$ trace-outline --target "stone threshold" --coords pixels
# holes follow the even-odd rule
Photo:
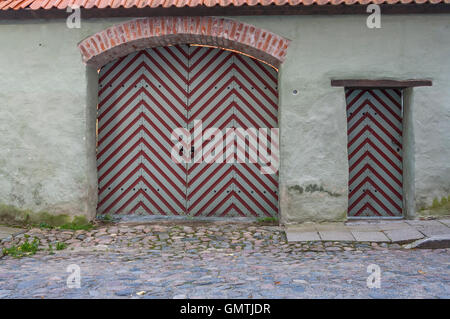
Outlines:
[[[437,219],[435,220],[382,220],[378,221],[372,220],[358,220],[336,223],[306,223],[295,225],[285,225],[285,231],[288,242],[330,241],[341,242],[366,242],[406,244],[418,240],[438,236],[450,236],[450,219]]]

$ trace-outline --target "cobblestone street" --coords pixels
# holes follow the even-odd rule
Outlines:
[[[126,225],[122,224],[102,227],[89,231],[52,230],[35,228],[2,242],[2,247],[10,247],[38,237],[40,241],[40,249],[35,255],[19,258],[4,256],[0,260],[0,298],[269,298],[450,298],[450,249],[409,250],[398,244],[377,244],[346,242],[309,242],[288,244],[280,227],[243,224],[216,224],[142,225]],[[371,264],[377,264],[381,270],[381,289],[367,288],[366,281],[368,276],[367,267]],[[67,267],[76,263],[81,269],[81,288],[68,288],[66,282],[68,276]],[[65,249],[49,251],[49,243],[54,248],[57,242],[67,243]]]

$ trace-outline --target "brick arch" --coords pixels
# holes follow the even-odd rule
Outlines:
[[[147,48],[180,44],[197,44],[210,45],[239,51],[278,67],[285,59],[290,40],[255,26],[227,18],[205,17],[151,17],[136,19],[118,24],[97,33],[85,39],[78,44],[84,62],[88,65],[98,68],[113,60],[139,50]]]

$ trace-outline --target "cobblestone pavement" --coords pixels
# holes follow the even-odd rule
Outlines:
[[[29,236],[28,240],[39,237],[42,249],[32,256],[20,258],[5,256],[0,259],[0,298],[357,298],[450,298],[450,249],[428,250],[407,250],[398,245],[340,242],[316,242],[287,244],[283,230],[279,227],[242,224],[144,225],[127,225],[119,224],[88,231],[72,231],[33,229],[1,243],[3,247],[20,244]],[[367,288],[366,281],[368,276],[367,267],[371,264],[378,264],[381,270],[381,289]],[[68,288],[66,282],[68,276],[67,267],[76,263],[81,269],[81,288]],[[52,254],[48,250],[48,245],[63,241],[69,246]]]

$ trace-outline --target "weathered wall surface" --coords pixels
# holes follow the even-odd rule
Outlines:
[[[346,214],[348,170],[346,143],[345,99],[343,89],[330,87],[330,78],[433,78],[433,88],[414,88],[414,109],[416,206],[420,208],[431,205],[434,199],[450,195],[450,21],[447,15],[382,16],[382,29],[367,29],[364,16],[329,16],[235,17],[240,20],[269,30],[292,40],[286,60],[280,71],[281,183],[281,199],[282,219],[286,222],[344,219]],[[79,41],[124,19],[82,20],[81,29],[68,29],[63,20],[26,22],[8,21],[0,23],[0,124],[0,205],[10,205],[23,209],[94,217],[96,204],[95,137],[95,70],[89,70],[82,64],[77,45]]]
[[[81,63],[76,44],[81,38],[80,32],[67,29],[62,22],[51,22],[33,21],[19,25],[15,23],[0,23],[0,40],[2,44],[0,51],[0,107],[0,203],[0,209],[8,211],[7,205],[34,212],[44,211],[54,214],[95,216],[96,176],[91,177],[92,155],[86,151],[94,149],[87,146],[88,131],[87,84],[86,67]]]

